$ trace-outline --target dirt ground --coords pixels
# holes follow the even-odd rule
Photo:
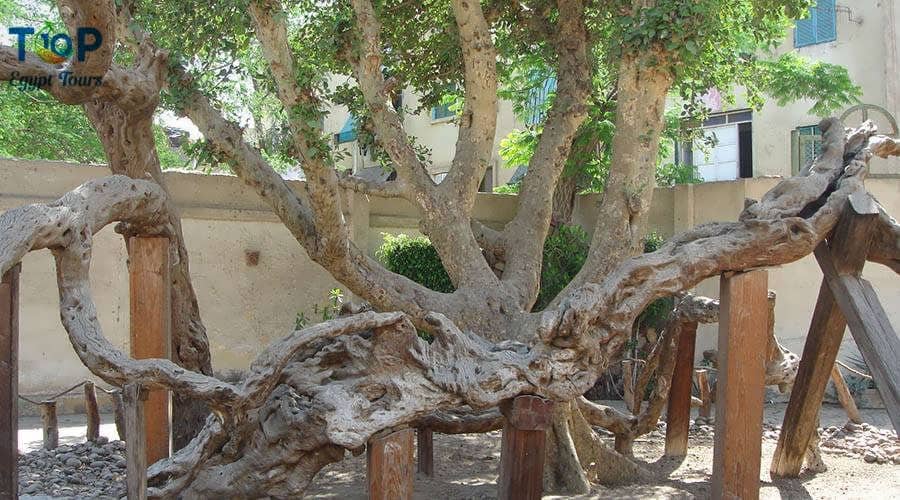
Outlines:
[[[817,474],[804,473],[798,479],[771,481],[768,470],[777,441],[769,437],[763,441],[760,499],[877,499],[900,498],[900,465],[870,464],[857,457],[848,457],[825,452],[823,456],[828,472]],[[434,435],[435,475],[432,479],[417,473],[414,498],[431,500],[444,499],[495,499],[500,453],[500,432],[480,435]],[[708,497],[713,451],[712,436],[691,432],[688,457],[682,460],[664,459],[662,434],[647,436],[635,442],[635,456],[655,477],[654,483],[615,488],[595,487],[591,494],[576,498],[672,499]],[[365,499],[365,454],[332,465],[321,472],[308,493],[310,498]],[[825,406],[820,420],[823,427],[846,424],[846,417],[839,407]],[[865,422],[884,428],[891,428],[885,410],[862,410]],[[780,425],[785,404],[767,405],[765,422]]]

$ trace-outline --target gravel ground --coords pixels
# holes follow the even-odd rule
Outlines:
[[[863,410],[864,425],[848,424],[840,407],[825,406],[821,412],[823,457],[829,471],[818,474],[803,473],[799,479],[771,481],[767,474],[778,435],[778,426],[783,418],[785,404],[773,404],[765,408],[760,497],[802,499],[888,498],[900,496],[900,444],[884,410]],[[20,498],[32,500],[51,498],[118,498],[124,495],[125,460],[123,455],[124,443],[102,437],[100,443],[84,443],[83,416],[60,417],[61,447],[51,451],[39,450],[40,420],[24,419],[20,424],[20,449],[27,452],[19,457]],[[662,458],[664,426],[635,442],[635,456],[654,477],[652,483],[609,489],[598,487],[582,498],[708,498],[713,446],[713,423],[700,419],[692,424],[688,457],[677,460]],[[500,453],[500,433],[493,432],[481,435],[435,435],[435,477],[417,476],[414,497],[424,499],[496,499],[496,484]],[[365,499],[365,459],[364,455],[333,464],[322,471],[308,493],[310,498]],[[100,429],[103,436],[114,435],[114,428],[107,424]]]

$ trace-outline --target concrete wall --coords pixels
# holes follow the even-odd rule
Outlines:
[[[182,212],[185,238],[191,257],[191,271],[212,348],[213,364],[216,370],[243,369],[265,345],[289,332],[299,311],[312,317],[315,304],[324,304],[329,290],[339,286],[324,270],[309,260],[304,251],[251,190],[233,176],[166,173],[173,197]],[[20,392],[25,395],[50,394],[90,376],[73,352],[58,318],[58,302],[53,263],[49,251],[31,253],[23,260],[20,363]],[[770,178],[711,183],[655,190],[650,227],[667,237],[703,222],[736,219],[746,196],[757,199],[778,181]],[[91,178],[108,175],[107,168],[60,163],[0,160],[0,211],[35,202],[47,202]],[[92,283],[104,333],[112,342],[127,351],[129,314],[126,257],[121,238],[108,227],[95,237]],[[811,258],[770,271],[770,287],[778,291],[777,335],[794,351],[799,351],[808,326],[821,276]],[[356,244],[373,254],[382,240],[381,233],[417,232],[416,212],[406,201],[355,196],[345,204]],[[864,272],[879,292],[893,324],[900,326],[900,278],[871,263]],[[477,217],[498,228],[513,217],[517,206],[517,196],[480,194],[475,210]],[[900,214],[900,178],[881,178],[869,180],[869,188],[892,214]],[[582,196],[578,201],[575,220],[591,229],[596,216],[597,196]],[[703,328],[699,337],[702,349],[715,345],[715,326]],[[708,280],[697,289],[702,294],[717,296],[717,280]],[[245,262],[245,251],[260,251],[259,265],[251,267]],[[294,190],[300,190],[301,184],[293,181]]]

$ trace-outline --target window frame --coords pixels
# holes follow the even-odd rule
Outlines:
[[[794,25],[794,48],[799,48],[833,42],[837,40],[837,6],[835,0],[817,0],[816,5],[810,7],[808,11],[809,15],[802,19],[795,20]],[[819,19],[821,15],[828,15],[831,19],[831,24],[833,28],[828,37],[820,38]],[[809,23],[812,31],[812,41],[801,41],[799,34],[798,23]],[[822,5],[823,3],[829,5]]]

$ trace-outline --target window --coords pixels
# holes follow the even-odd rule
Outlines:
[[[694,165],[701,179],[705,181],[724,181],[742,178],[749,178],[753,176],[752,159],[752,113],[749,109],[710,115],[702,127],[704,138],[696,141],[692,144],[683,144],[676,154],[676,162]]]
[[[537,125],[543,120],[546,114],[546,103],[551,94],[556,91],[557,85],[557,79],[551,76],[547,78],[539,88],[534,88],[529,91],[528,99],[525,110],[525,121],[526,125]]]
[[[836,40],[836,17],[835,0],[817,0],[817,4],[810,8],[809,14],[806,18],[795,21],[795,34],[794,47],[801,47],[828,42]]]
[[[449,104],[442,104],[432,108],[431,113],[431,117],[432,121],[440,120],[451,117],[455,116],[455,114],[450,108]]]
[[[794,146],[795,164],[795,173],[808,168],[821,153],[823,145],[821,131],[817,125],[806,126],[798,127],[793,135],[795,136]]]
[[[351,114],[347,119],[341,130],[334,136],[335,144],[341,144],[354,141],[357,139],[357,123],[356,118]]]

